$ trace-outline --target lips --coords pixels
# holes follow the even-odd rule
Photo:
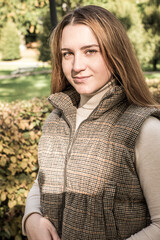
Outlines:
[[[82,76],[80,77],[73,77],[74,82],[77,83],[82,83],[88,80],[91,76]]]

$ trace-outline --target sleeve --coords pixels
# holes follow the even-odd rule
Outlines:
[[[30,215],[34,213],[38,213],[42,215],[40,208],[40,192],[39,187],[38,180],[37,177],[31,189],[30,190],[26,200],[25,212],[22,220],[22,231],[23,235],[26,235],[25,226],[25,222],[26,220],[29,216]]]
[[[136,167],[140,182],[147,204],[150,213],[151,219],[151,224],[147,227],[143,229],[139,232],[133,235],[126,240],[160,240],[160,121],[153,117],[149,117],[142,126],[139,136],[137,140],[135,149],[136,159]]]

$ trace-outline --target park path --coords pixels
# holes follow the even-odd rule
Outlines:
[[[31,76],[35,75],[50,74],[51,72],[51,70],[34,71],[27,71],[27,69],[26,67],[26,71],[21,73],[12,74],[8,75],[0,75],[0,80],[8,79],[12,79],[23,76]]]
[[[45,67],[49,64],[38,61],[38,54],[39,56],[38,50],[29,48],[30,49],[24,49],[21,53],[22,58],[18,60],[12,61],[0,61],[0,70],[13,70],[13,71],[19,68],[35,67]]]
[[[21,54],[22,58],[18,60],[12,61],[0,61],[0,70],[10,70],[12,71],[11,74],[7,75],[0,75],[0,80],[8,79],[12,79],[23,76],[37,75],[40,74],[47,74],[51,73],[51,70],[46,69],[39,71],[36,70],[36,68],[40,67],[44,67],[44,68],[48,66],[48,63],[46,63],[38,61],[38,50],[29,48],[30,49],[23,49],[23,51],[21,51]]]

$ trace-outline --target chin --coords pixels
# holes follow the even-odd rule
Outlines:
[[[85,95],[93,93],[89,90],[82,90],[76,89],[76,91],[81,95]]]
[[[96,88],[94,85],[94,84],[81,83],[77,84],[79,83],[76,84],[75,82],[72,82],[71,84],[77,92],[78,93],[81,95],[86,95],[94,93],[97,89]]]

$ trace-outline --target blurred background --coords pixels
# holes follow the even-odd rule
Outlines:
[[[49,39],[51,33],[57,23],[68,11],[77,7],[90,4],[99,5],[111,11],[123,24],[133,45],[145,76],[146,81],[155,99],[160,103],[160,0],[55,0],[0,0],[0,240],[11,239],[20,240],[26,238],[22,236],[21,223],[24,210],[25,200],[29,190],[37,174],[38,167],[37,162],[37,147],[40,136],[43,123],[49,113],[52,109],[48,103],[47,98],[50,94],[51,62]]]

